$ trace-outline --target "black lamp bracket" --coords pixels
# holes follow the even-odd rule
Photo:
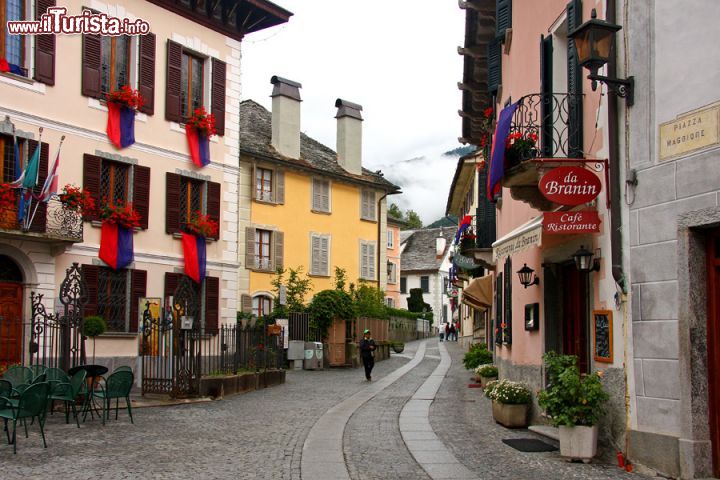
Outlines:
[[[617,95],[618,97],[625,98],[626,102],[626,106],[632,106],[634,103],[634,77],[631,76],[626,79],[613,78],[590,73],[587,78],[592,80],[592,86],[593,92],[596,88],[597,82],[601,82],[608,86],[608,91]]]

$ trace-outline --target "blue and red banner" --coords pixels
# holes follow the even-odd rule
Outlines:
[[[108,109],[107,134],[109,139],[114,146],[119,149],[127,147],[135,143],[134,128],[135,110],[120,104],[113,102],[107,102]]]
[[[206,238],[182,232],[182,242],[185,261],[185,273],[198,284],[202,284],[203,279],[205,278],[206,266]]]
[[[7,72],[22,76],[26,76],[25,71],[18,65],[13,64],[8,62],[5,58],[0,57],[0,72]]]
[[[500,183],[504,174],[505,164],[505,155],[506,141],[510,131],[513,116],[518,106],[518,103],[513,103],[502,110],[498,119],[492,145],[491,160],[489,167],[487,191],[487,196],[490,201],[494,200],[495,195],[499,193],[501,189]]]
[[[186,126],[186,134],[192,162],[199,167],[204,167],[210,163],[209,138],[201,133],[189,123]]]
[[[116,270],[127,267],[134,260],[133,235],[133,230],[108,221],[103,221],[102,225],[99,258],[111,267]]]
[[[472,218],[469,214],[463,217],[463,218],[456,233],[454,243],[457,244],[459,243],[462,233],[470,226],[472,222]]]

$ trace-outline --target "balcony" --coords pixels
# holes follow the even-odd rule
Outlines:
[[[492,257],[492,243],[496,240],[495,215],[495,208],[492,204],[492,211],[483,211],[482,205],[477,209],[476,213],[473,217],[471,225],[461,239],[459,246],[459,252],[461,256],[454,258],[454,264],[460,268],[467,270],[471,270],[480,267],[487,269],[494,269],[494,265]]]
[[[47,204],[33,202],[30,211],[30,218],[20,224],[17,219],[17,207],[0,209],[0,238],[32,240],[58,245],[83,242],[83,221],[80,213],[68,209],[56,198],[52,198]]]
[[[538,189],[538,182],[547,169],[560,165],[571,165],[576,163],[572,160],[577,159],[577,165],[583,165],[582,134],[582,110],[583,94],[554,93],[550,94],[538,93],[524,96],[520,99],[511,124],[510,135],[515,135],[524,140],[535,138],[533,142],[524,142],[525,148],[506,150],[506,169],[501,185],[510,189],[512,198],[528,203],[538,210],[550,210],[554,205],[542,196]]]

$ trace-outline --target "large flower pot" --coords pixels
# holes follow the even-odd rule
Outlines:
[[[527,421],[529,405],[525,404],[514,405],[512,404],[504,404],[493,400],[492,407],[493,417],[496,422],[508,428],[519,428],[527,426]]]
[[[494,381],[498,379],[498,377],[496,376],[491,377],[479,376],[480,381],[482,389],[483,388],[485,388],[489,382]]]
[[[579,459],[588,464],[596,454],[597,448],[598,426],[573,426],[575,427],[559,426],[560,455],[569,460]]]

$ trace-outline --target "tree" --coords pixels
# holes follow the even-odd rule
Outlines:
[[[417,213],[414,210],[408,209],[405,214],[405,221],[407,225],[405,229],[419,229],[423,227],[422,221]]]
[[[403,214],[401,210],[396,203],[391,203],[387,210],[388,215],[399,219],[403,219]]]
[[[274,318],[286,318],[288,312],[303,312],[305,309],[305,297],[312,289],[312,281],[303,272],[303,267],[300,266],[296,269],[290,268],[286,270],[279,268],[276,273],[276,277],[270,282],[274,288],[275,296],[273,314]],[[279,301],[280,295],[280,286],[284,284],[283,279],[287,270],[288,278],[285,284],[286,290],[286,305],[280,305]]]
[[[423,296],[423,292],[421,288],[414,288],[409,290],[409,296],[407,300],[408,304],[408,310],[411,312],[429,312],[433,310],[430,305],[424,302]]]

